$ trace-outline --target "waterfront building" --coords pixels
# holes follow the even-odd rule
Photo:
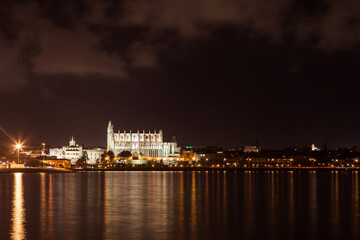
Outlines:
[[[6,162],[8,163],[3,162],[0,164],[0,168],[23,168],[26,166],[22,163],[23,164],[19,164],[14,162]]]
[[[260,152],[261,148],[256,145],[257,146],[244,146],[243,151],[245,153],[255,152],[256,153]]]
[[[64,146],[60,148],[50,148],[49,151],[49,156],[51,157],[55,157],[58,159],[67,159],[71,161],[71,164],[75,164],[77,160],[81,158],[83,154],[83,147],[76,144],[76,143],[73,137],[72,137],[70,141],[68,146]]]
[[[86,149],[81,146],[77,145],[73,137],[71,139],[68,146],[64,146],[59,148],[49,148],[49,157],[54,157],[57,159],[67,159],[71,161],[71,164],[76,164],[76,161],[80,159],[86,152],[88,164],[96,164],[101,159],[101,155],[106,151],[112,151],[115,156],[119,156],[120,152],[127,151],[131,152],[131,158],[126,162],[132,164],[145,164],[151,161],[163,161],[164,164],[177,164],[178,161],[185,160],[180,158],[180,149],[177,145],[175,137],[171,142],[164,142],[162,130],[152,132],[148,131],[147,132],[143,131],[130,132],[122,131],[114,132],[113,124],[109,122],[107,130],[107,149],[99,148],[90,148]],[[119,157],[116,157],[116,161],[120,161]]]
[[[192,147],[187,146],[187,147],[182,148],[180,158],[190,163],[195,163],[195,162],[200,160],[201,158],[200,154],[197,154]]]
[[[320,151],[320,149],[319,148],[314,145],[316,144],[312,144],[311,147],[311,151]]]
[[[65,159],[48,159],[46,160],[40,160],[40,162],[46,166],[50,166],[56,168],[71,168],[71,160]]]
[[[160,159],[165,160],[178,160],[180,151],[180,149],[177,145],[176,140],[173,138],[172,142],[163,142],[163,134],[162,130],[156,131],[140,131],[132,132],[122,131],[114,132],[114,128],[110,120],[108,125],[107,132],[107,150],[114,152],[115,156],[124,151],[130,151],[132,155],[132,160],[156,160]]]
[[[106,149],[100,148],[86,148],[88,149],[83,149],[83,154],[87,153],[88,158],[87,160],[87,164],[97,164],[97,162],[101,159],[101,155],[106,151]]]

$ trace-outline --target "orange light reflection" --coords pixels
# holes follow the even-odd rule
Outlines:
[[[15,173],[14,175],[15,179],[13,191],[13,199],[12,206],[13,204],[12,212],[12,216],[11,220],[12,224],[11,231],[10,236],[11,234],[11,239],[17,240],[26,238],[26,233],[24,225],[25,225],[25,212],[24,205],[23,190],[22,177],[22,173]]]

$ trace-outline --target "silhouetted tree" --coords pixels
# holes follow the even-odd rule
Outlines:
[[[26,166],[33,167],[41,167],[42,165],[42,163],[38,160],[33,159],[31,160],[26,161]]]
[[[123,151],[117,155],[122,159],[126,159],[132,156],[131,152],[129,151]]]
[[[99,165],[100,163],[103,167],[107,166],[106,167],[114,166],[115,162],[114,163],[115,159],[115,156],[113,152],[114,151],[105,151],[101,156],[101,157],[98,162]]]
[[[84,169],[87,165],[87,161],[89,160],[88,155],[86,151],[84,151],[83,155],[80,159],[76,161],[76,165],[79,166],[83,167]]]

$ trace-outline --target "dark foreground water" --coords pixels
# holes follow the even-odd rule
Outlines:
[[[98,172],[76,173],[22,173],[0,174],[0,239],[179,239],[360,239],[359,182],[359,172],[268,172]]]

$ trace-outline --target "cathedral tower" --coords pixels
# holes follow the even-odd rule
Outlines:
[[[107,132],[107,151],[109,151],[114,149],[114,137],[113,126],[110,120],[108,125]]]

